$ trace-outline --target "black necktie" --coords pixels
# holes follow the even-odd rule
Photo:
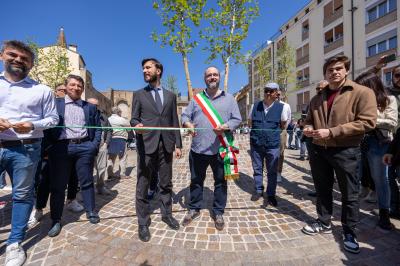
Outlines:
[[[160,114],[162,111],[162,103],[160,95],[158,91],[158,89],[154,89],[155,93],[155,100],[157,108],[157,109],[159,112]]]

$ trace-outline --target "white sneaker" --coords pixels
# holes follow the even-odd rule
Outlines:
[[[34,208],[32,212],[31,213],[30,217],[28,221],[28,228],[32,228],[33,227],[40,221],[43,216],[43,210]]]
[[[73,200],[66,204],[68,205],[66,206],[69,211],[76,212],[80,212],[84,210],[84,207],[79,203],[78,202],[76,199]]]
[[[23,265],[26,259],[26,255],[25,252],[18,242],[14,243],[13,243],[7,246],[6,251],[6,255],[5,266],[19,266]]]
[[[376,192],[372,191],[370,191],[368,195],[365,199],[368,203],[376,203],[377,201],[377,199]]]
[[[280,173],[277,173],[277,181],[278,183],[282,182],[282,177]]]

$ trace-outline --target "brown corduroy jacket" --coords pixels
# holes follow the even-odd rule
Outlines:
[[[336,96],[333,102],[329,118],[328,118],[327,95],[328,87],[322,90],[315,96],[311,100],[306,120],[306,127],[311,127],[314,129],[330,129],[330,137],[323,139],[314,139],[313,143],[317,145],[328,147],[350,147],[359,145],[365,133],[375,128],[377,117],[377,104],[375,95],[373,91],[350,80],[346,80],[344,85]]]

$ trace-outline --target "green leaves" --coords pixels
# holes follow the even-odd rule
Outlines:
[[[291,47],[285,38],[284,38],[277,42],[277,48],[278,66],[276,76],[276,81],[282,89],[283,94],[282,97],[285,101],[287,97],[287,88],[288,84],[295,81],[295,53],[294,48]]]
[[[209,51],[208,62],[215,60],[218,56],[222,59],[225,69],[224,89],[226,92],[228,88],[229,68],[230,63],[239,63],[243,61],[242,46],[242,41],[247,38],[248,34],[249,26],[254,19],[259,15],[258,0],[217,0],[218,10],[212,8],[207,11],[204,16],[209,22],[209,26],[204,29],[200,34],[201,38],[205,39],[209,44],[203,49]]]
[[[36,55],[35,59],[35,63],[29,74],[31,78],[41,83],[48,85],[50,88],[55,89],[57,85],[63,83],[65,79],[71,71],[69,59],[67,53],[67,49],[59,46],[52,46],[41,48],[36,44],[32,41],[28,41],[28,45],[32,48]]]

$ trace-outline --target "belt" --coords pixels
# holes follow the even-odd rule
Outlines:
[[[88,141],[91,139],[88,137],[84,137],[86,138],[76,139],[67,139],[68,143],[73,144],[80,144],[84,142]]]
[[[40,138],[32,138],[34,139],[30,139],[14,140],[0,140],[0,148],[4,148],[18,146],[28,144],[32,144],[38,142],[36,141],[40,141]]]

